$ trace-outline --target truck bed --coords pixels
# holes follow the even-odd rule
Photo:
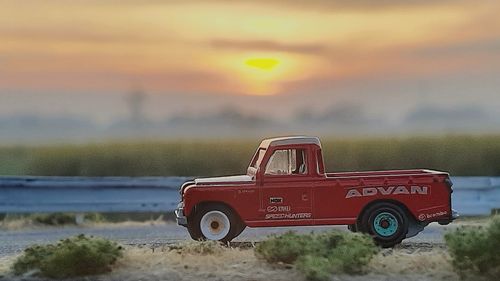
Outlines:
[[[330,179],[353,178],[379,177],[401,177],[401,176],[405,177],[414,176],[419,177],[417,176],[432,175],[446,175],[447,173],[439,171],[424,169],[414,169],[410,170],[395,170],[373,171],[349,172],[326,173],[326,177]]]

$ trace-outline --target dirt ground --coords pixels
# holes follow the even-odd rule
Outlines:
[[[147,226],[156,225],[175,224],[175,221],[165,221],[161,219],[156,220],[138,221],[107,222],[98,222],[86,221],[80,224],[76,225],[72,224],[52,226],[53,225],[46,225],[34,222],[29,218],[18,218],[14,219],[9,219],[0,221],[0,231],[13,231],[20,230],[60,228],[67,227],[73,227],[77,226],[83,228],[87,228],[104,227],[113,228],[133,226]]]
[[[118,265],[118,269],[112,274],[99,280],[205,280],[210,281],[263,280],[273,280],[302,281],[306,279],[291,266],[287,265],[272,266],[256,258],[252,249],[228,249],[214,255],[202,256],[195,254],[186,254],[164,249],[153,252],[149,249],[135,249],[128,249],[126,256],[121,262],[124,266]],[[424,251],[416,249],[391,249],[384,250],[375,257],[366,269],[367,274],[363,275],[332,275],[332,280],[371,280],[375,281],[390,280],[458,280],[458,276],[453,272],[446,249],[435,249]]]
[[[86,221],[78,225],[78,227],[87,228],[103,227],[116,228],[120,227],[133,226],[167,225],[176,224],[174,220],[164,220],[161,217],[155,220],[139,221],[105,222],[107,221],[99,222]],[[12,219],[6,219],[0,220],[0,231],[11,231],[27,229],[36,229],[59,228],[66,227],[60,225],[56,226],[46,225],[34,222],[29,218],[16,218]],[[461,217],[454,221],[452,225],[461,225],[474,226],[483,225],[489,221],[490,217],[488,216],[481,217]],[[74,227],[71,223],[68,227]]]
[[[203,254],[183,250],[170,246],[155,249],[134,247],[127,247],[123,258],[116,264],[112,273],[105,275],[89,277],[75,280],[122,281],[142,280],[146,281],[177,280],[235,281],[244,280],[258,281],[270,280],[305,281],[304,277],[290,265],[283,264],[274,266],[270,265],[255,257],[253,248],[222,248],[210,254]],[[459,279],[452,269],[449,256],[444,248],[431,248],[407,247],[406,248],[384,249],[373,259],[366,269],[366,275],[357,275],[333,274],[331,280],[345,280],[354,281],[369,280],[374,281],[391,280],[441,280],[458,281]],[[0,280],[40,280],[40,279],[28,276],[13,277],[9,272],[9,268],[16,256],[0,258]]]
[[[128,281],[184,280],[231,281],[248,280],[253,281],[268,280],[305,281],[304,276],[290,265],[270,265],[255,257],[251,242],[241,242],[233,247],[223,247],[210,254],[201,254],[195,251],[184,251],[185,246],[197,242],[177,242],[173,245],[163,245],[153,248],[147,246],[126,246],[123,258],[118,261],[111,273],[105,275],[95,276],[71,280]],[[450,261],[450,257],[444,244],[412,242],[400,245],[392,249],[383,249],[372,260],[365,270],[365,274],[359,275],[332,274],[331,280],[362,281],[384,281],[417,280],[432,281],[436,280],[459,281],[457,274],[453,270]],[[13,276],[9,270],[17,255],[0,256],[0,280],[11,280],[15,281],[26,280],[43,280],[29,275],[23,276]],[[459,225],[483,225],[488,219],[478,218],[456,220]],[[109,224],[108,227],[114,227],[120,224]]]

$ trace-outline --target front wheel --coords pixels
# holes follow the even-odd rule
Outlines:
[[[368,233],[372,236],[377,244],[385,248],[388,247],[392,247],[397,244],[401,243],[408,233],[409,221],[407,214],[401,207],[391,203],[377,203],[365,211],[361,223],[363,232]]]
[[[194,214],[192,218],[188,219],[188,230],[191,236],[195,240],[212,240],[224,242],[228,242],[230,241],[239,234],[238,219],[230,208],[223,205],[215,204],[211,204],[209,205],[203,206]]]

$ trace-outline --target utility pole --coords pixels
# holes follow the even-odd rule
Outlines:
[[[132,126],[136,127],[140,127],[146,120],[144,110],[144,106],[147,96],[141,89],[136,89],[129,94],[127,98],[128,105],[130,113],[130,122]]]

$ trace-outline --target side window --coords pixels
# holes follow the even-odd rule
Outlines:
[[[307,174],[306,150],[302,149],[284,149],[282,150],[276,150],[270,158],[266,168],[265,174],[270,175],[280,175],[303,174]]]

